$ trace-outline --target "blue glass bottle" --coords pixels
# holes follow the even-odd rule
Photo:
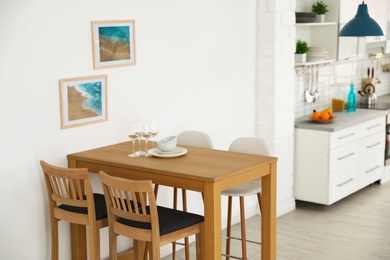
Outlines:
[[[348,112],[352,112],[356,111],[356,93],[354,87],[354,83],[351,83],[350,86],[350,90],[348,96]]]

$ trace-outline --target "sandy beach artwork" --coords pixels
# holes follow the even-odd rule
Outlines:
[[[107,119],[106,110],[106,76],[96,76],[92,77],[76,78],[65,80],[67,79],[60,80],[61,96],[61,122],[62,128],[91,123],[98,121],[102,121]]]
[[[115,26],[111,27],[99,27],[99,40],[100,62],[130,59],[131,54],[130,53],[130,31],[128,26]]]
[[[134,20],[123,20],[121,21],[92,21],[92,28],[93,44],[94,54],[94,68],[96,69],[110,67],[135,65],[135,51],[134,28]]]

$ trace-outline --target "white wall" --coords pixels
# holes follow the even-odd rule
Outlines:
[[[134,0],[86,1],[1,0],[0,5],[0,109],[1,135],[0,201],[2,208],[0,219],[1,240],[0,247],[0,259],[49,259],[50,236],[46,192],[39,163],[41,159],[61,167],[67,165],[66,154],[127,140],[125,130],[127,121],[139,118],[156,118],[160,121],[161,131],[159,138],[188,129],[197,129],[210,133],[217,149],[226,149],[232,140],[239,136],[255,136],[255,73],[256,5],[255,0],[192,0],[138,1]],[[59,79],[100,74],[108,74],[108,89],[109,121],[65,130],[60,130]],[[114,20],[136,19],[137,66],[98,70],[92,70],[91,20]],[[70,259],[68,226],[61,223],[61,259]],[[102,244],[108,245],[107,239],[103,231]],[[103,257],[108,255],[108,247],[103,247]],[[199,205],[194,211],[201,210]]]
[[[275,0],[258,0],[257,31],[256,96],[256,135],[264,138],[270,142],[274,156],[278,157],[277,174],[277,215],[279,216],[287,213],[295,209],[295,201],[293,193],[294,123],[294,63],[295,37],[295,1]]]

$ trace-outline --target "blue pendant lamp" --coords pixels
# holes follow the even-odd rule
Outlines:
[[[359,5],[356,16],[352,20],[347,23],[339,33],[339,36],[348,37],[355,37],[376,36],[383,36],[384,34],[381,28],[375,20],[370,17],[368,13],[368,8],[364,1]]]

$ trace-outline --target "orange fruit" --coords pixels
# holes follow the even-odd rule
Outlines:
[[[329,113],[322,113],[320,117],[321,120],[328,120],[330,117]]]
[[[313,119],[320,119],[321,117],[321,113],[320,112],[316,112],[314,109],[312,116]]]

